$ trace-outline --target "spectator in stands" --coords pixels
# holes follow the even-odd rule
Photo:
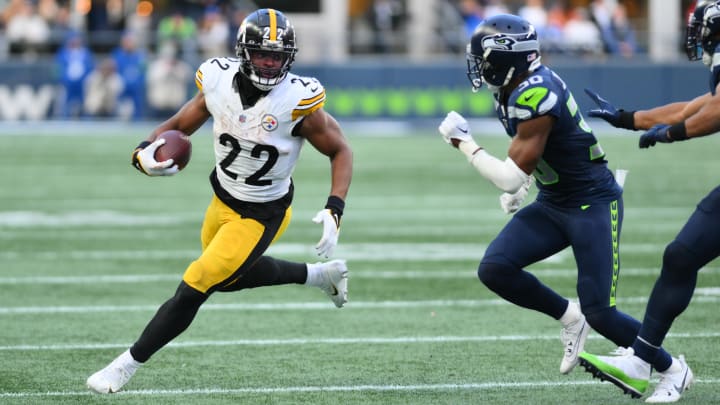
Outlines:
[[[45,19],[37,13],[37,9],[33,3],[29,1],[23,1],[20,5],[17,11],[9,20],[7,24],[6,31],[7,38],[11,54],[21,55],[26,58],[36,58],[45,48],[49,41],[51,32],[49,25]]]
[[[600,32],[595,24],[589,18],[589,14],[586,8],[582,7],[575,7],[570,13],[563,31],[563,41],[568,51],[575,53],[589,55],[598,55],[603,54],[603,45]]]
[[[97,117],[111,117],[116,116],[119,96],[122,92],[124,86],[122,77],[117,73],[115,62],[112,58],[105,58],[100,64],[86,79],[84,85],[85,94],[84,103],[84,111],[86,115]]]
[[[38,6],[38,10],[49,23],[51,32],[51,39],[48,45],[48,54],[55,54],[63,44],[63,39],[67,37],[74,30],[73,26],[74,22],[72,13],[69,4],[60,5],[51,0],[46,1],[41,0]]]
[[[228,39],[230,36],[229,23],[227,19],[221,14],[220,9],[216,6],[209,6],[206,10],[201,20],[198,35],[198,43],[203,59],[229,54],[228,53],[230,49],[228,46]]]
[[[483,0],[484,5],[483,16],[485,20],[499,14],[506,14],[510,13],[509,8],[504,4],[505,0]]]
[[[63,118],[81,117],[84,100],[84,94],[83,85],[86,78],[94,68],[94,59],[92,54],[79,33],[75,32],[71,32],[66,39],[64,46],[60,49],[56,55],[56,64],[60,81],[62,85],[64,93],[63,97],[59,97],[59,104],[56,110],[59,116]]]
[[[539,39],[542,43],[543,34],[548,22],[548,14],[543,0],[526,0],[525,5],[518,10],[518,15],[533,25],[538,33]]]
[[[130,32],[126,32],[122,37],[120,46],[112,52],[112,56],[115,61],[118,72],[123,79],[124,89],[121,95],[121,115],[125,118],[132,117],[132,119],[138,119],[142,117],[144,110],[146,93],[145,80],[145,71],[147,62],[146,53],[137,47],[137,40],[134,33]],[[132,106],[132,110],[128,113],[126,105],[129,100]]]
[[[483,11],[482,7],[477,0],[461,0],[458,5],[458,8],[464,22],[465,32],[465,37],[462,44],[466,44],[477,26],[483,21]],[[464,51],[464,46],[461,50]]]
[[[604,50],[608,54],[621,55],[625,57],[630,57],[635,53],[637,45],[635,39],[635,34],[627,18],[625,6],[614,1],[602,0],[594,0],[591,4],[591,18],[598,28],[600,32]]]
[[[554,2],[547,11],[547,21],[542,33],[538,33],[542,50],[547,53],[560,53],[565,51],[564,36],[564,32],[566,21],[566,15],[564,6],[559,2]]]
[[[192,64],[196,64],[197,46],[196,38],[197,34],[197,27],[196,22],[192,19],[183,15],[179,8],[171,14],[161,19],[157,28],[157,41],[164,42],[169,40],[173,41],[180,47],[182,59]]]
[[[126,16],[125,31],[133,33],[137,40],[137,47],[146,50],[150,48],[151,44],[154,44],[156,39],[153,22],[153,6],[145,2],[138,2],[133,11]]]
[[[625,57],[632,57],[637,51],[637,47],[638,47],[634,30],[629,21],[627,15],[627,10],[624,4],[618,3],[613,12],[611,23],[611,32],[614,43],[610,50],[613,54],[619,54]]]
[[[147,78],[148,100],[150,106],[154,114],[161,115],[170,115],[179,109],[179,108],[189,97],[189,91],[188,86],[194,73],[190,65],[178,58],[176,46],[170,40],[161,45],[156,59],[151,62],[148,68]]]
[[[373,50],[378,53],[385,53],[397,50],[398,44],[396,37],[405,17],[402,3],[397,0],[374,0],[368,11],[368,18],[373,31],[374,39]]]

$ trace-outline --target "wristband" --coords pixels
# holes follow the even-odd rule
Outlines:
[[[339,221],[343,214],[345,203],[342,198],[332,195],[328,197],[327,202],[325,206],[326,209],[330,209],[333,214],[337,216]]]
[[[685,122],[684,121],[677,124],[673,125],[668,128],[667,135],[668,138],[674,141],[682,141],[688,139]]]
[[[143,141],[134,149],[136,150],[140,149],[141,150],[145,148],[151,144],[151,142],[146,140],[144,141]]]
[[[621,109],[617,111],[619,112],[618,122],[618,127],[626,129],[635,130],[634,115],[635,111],[626,111]]]

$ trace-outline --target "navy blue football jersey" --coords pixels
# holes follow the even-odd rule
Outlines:
[[[496,112],[508,135],[515,136],[518,123],[546,115],[555,116],[555,123],[550,133],[541,159],[533,173],[539,190],[537,199],[564,206],[577,206],[612,201],[620,197],[622,190],[608,168],[604,153],[597,139],[585,121],[569,89],[559,76],[546,66],[541,66],[511,92],[507,99],[507,104],[503,104],[496,93]]]
[[[715,95],[717,86],[720,81],[720,58],[715,58],[714,55],[720,54],[720,44],[718,44],[715,49],[715,51],[711,57],[710,68],[711,74],[710,72],[709,83],[710,91],[712,95]]]

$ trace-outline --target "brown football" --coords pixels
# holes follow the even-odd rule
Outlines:
[[[192,145],[189,136],[178,130],[169,130],[158,135],[158,138],[165,138],[165,143],[158,148],[155,153],[155,159],[159,162],[170,159],[174,159],[174,164],[178,164],[178,169],[181,170],[187,165],[191,157],[192,149]]]

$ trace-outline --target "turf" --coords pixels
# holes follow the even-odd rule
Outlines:
[[[213,295],[188,330],[141,368],[123,393],[108,397],[89,394],[84,380],[132,343],[160,304],[172,294],[186,266],[199,253],[199,228],[211,192],[206,178],[213,164],[208,129],[195,135],[192,162],[175,178],[146,178],[129,166],[129,153],[145,133],[109,127],[105,133],[52,136],[30,133],[0,136],[0,354],[0,404],[90,403],[157,404],[576,404],[636,403],[610,384],[597,382],[579,368],[566,377],[557,372],[562,352],[557,321],[505,303],[481,285],[474,272],[485,247],[508,219],[498,207],[498,191],[473,171],[459,153],[446,146],[432,128],[404,136],[389,136],[357,127],[347,134],[355,155],[355,171],[336,257],[347,259],[350,269],[350,303],[338,311],[320,290],[295,285]],[[621,310],[642,318],[646,299],[659,270],[663,247],[672,239],[700,199],[717,184],[717,136],[639,151],[635,135],[604,134],[600,139],[614,169],[628,169],[618,305]],[[720,296],[718,262],[714,262],[701,272],[696,295],[687,311],[675,323],[665,345],[672,353],[685,354],[698,379],[682,403],[719,403],[720,359],[714,352],[720,332],[716,309]],[[329,190],[328,161],[307,145],[294,175],[296,190],[293,223],[268,253],[286,259],[312,262],[320,230],[310,219],[323,206]],[[571,252],[565,251],[531,267],[542,280],[568,297],[575,297],[575,267]],[[497,156],[504,157],[508,141],[494,127],[478,128],[476,139]],[[606,353],[615,347],[593,332],[586,348],[593,353]]]

